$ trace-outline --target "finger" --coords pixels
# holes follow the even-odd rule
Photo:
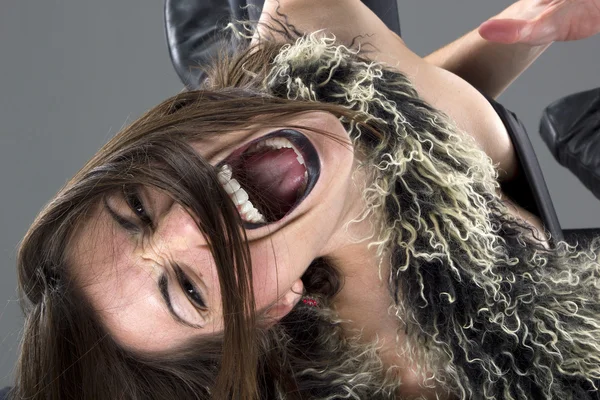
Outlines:
[[[489,41],[507,44],[511,44],[521,42],[527,35],[529,30],[529,22],[525,20],[507,19],[493,19],[487,21],[480,25],[479,30],[479,34],[485,39]]]

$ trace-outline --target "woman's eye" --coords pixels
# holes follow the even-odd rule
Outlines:
[[[205,303],[201,296],[195,287],[188,279],[184,278],[181,283],[183,289],[186,295],[191,302],[198,308],[203,309],[207,308]]]
[[[152,225],[152,221],[147,213],[141,200],[137,188],[124,188],[124,196],[126,201],[128,205],[140,220],[142,222],[147,225]]]
[[[180,285],[186,296],[195,307],[202,310],[206,310],[208,308],[200,293],[190,279],[186,275],[183,271],[180,266],[176,265],[175,264],[174,268],[176,275]]]

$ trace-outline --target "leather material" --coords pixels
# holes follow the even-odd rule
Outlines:
[[[212,57],[216,56],[219,50],[223,50],[228,42],[223,30],[231,20],[258,20],[262,6],[262,1],[258,7],[247,7],[247,2],[243,0],[165,0],[164,14],[166,35],[170,58],[176,71],[184,85],[190,89],[196,89],[204,79],[205,75],[203,65],[211,61]]]
[[[164,14],[166,35],[170,58],[177,73],[181,80],[188,89],[198,89],[206,75],[203,69],[220,50],[234,51],[226,48],[228,41],[222,30],[231,20],[243,20],[258,21],[265,0],[165,0]],[[366,0],[362,2],[373,11],[391,30],[400,35],[400,23],[397,4],[397,0]]]
[[[562,98],[548,106],[543,113],[540,125],[540,134],[556,160],[577,176],[580,180],[596,197],[600,199],[600,87],[587,91],[578,93]]]
[[[520,173],[514,180],[502,184],[502,191],[519,205],[540,218],[544,226],[551,235],[551,240],[555,243],[564,240],[563,233],[535,152],[523,123],[518,118],[515,114],[494,100],[489,98],[488,100],[500,117],[506,127],[516,152],[519,163]]]
[[[567,229],[563,231],[565,237],[565,241],[570,244],[573,245],[577,244],[585,246],[589,244],[595,238],[600,237],[600,228],[584,228],[582,229]]]

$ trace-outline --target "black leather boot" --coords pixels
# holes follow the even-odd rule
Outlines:
[[[188,89],[195,89],[199,87],[205,76],[202,66],[210,61],[227,43],[220,31],[232,20],[245,20],[258,21],[265,0],[165,0],[165,26],[169,53],[174,67],[181,80]],[[400,23],[396,0],[366,0],[362,2],[369,7],[390,29],[400,35]]]
[[[600,200],[600,88],[590,90],[574,94],[560,99],[550,105],[544,110],[540,125],[540,134],[557,161],[576,175],[580,180]]]

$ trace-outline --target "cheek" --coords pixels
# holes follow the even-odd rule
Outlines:
[[[279,254],[273,246],[270,246],[264,243],[251,246],[252,269],[254,289],[258,307],[260,308],[262,304],[258,303],[273,301],[277,296],[277,289],[280,283],[279,278],[284,271],[287,270],[287,257],[283,254]]]
[[[291,284],[301,276],[304,271],[293,261],[297,259],[294,249],[287,245],[278,245],[269,241],[251,245],[253,283],[257,308],[261,308],[275,301],[290,288]]]

